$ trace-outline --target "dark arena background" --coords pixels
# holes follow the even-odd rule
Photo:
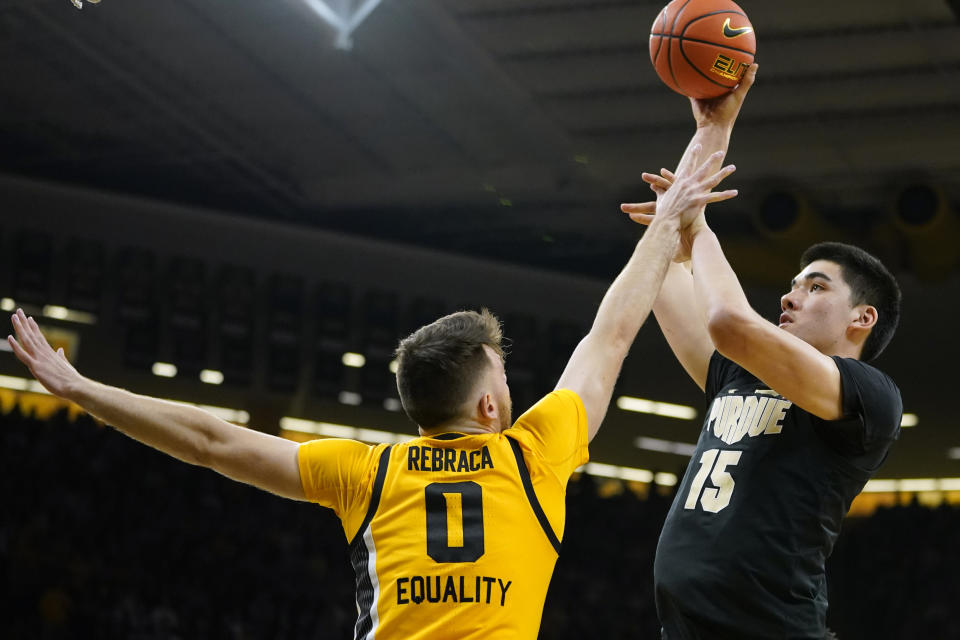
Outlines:
[[[398,338],[448,311],[486,306],[499,315],[513,344],[507,364],[516,414],[549,390],[642,231],[619,212],[619,203],[650,199],[639,173],[674,166],[694,128],[688,102],[661,84],[648,61],[647,36],[662,3],[639,0],[224,0],[104,1],[3,0],[0,11],[0,308],[28,310],[85,375],[139,392],[202,406],[233,422],[298,440],[335,436],[381,443],[416,433],[400,410],[390,365]],[[756,310],[774,320],[803,247],[825,238],[855,243],[880,256],[902,282],[904,301],[900,332],[876,364],[901,385],[905,410],[902,438],[851,510],[829,565],[830,626],[840,639],[960,639],[960,431],[954,407],[960,339],[960,5],[954,0],[815,0],[803,3],[742,0],[757,33],[760,73],[736,127],[728,157],[739,169],[727,182],[742,195],[707,212]],[[331,511],[281,499],[170,459],[117,433],[43,391],[8,350],[0,354],[0,638],[273,639],[352,637],[354,584],[342,529]],[[567,532],[543,616],[541,638],[659,638],[652,588],[652,563],[658,532],[703,420],[703,399],[675,361],[652,317],[634,344],[591,458],[569,486]]]

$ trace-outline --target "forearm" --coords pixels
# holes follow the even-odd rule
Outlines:
[[[675,215],[656,219],[645,233],[627,264],[608,289],[600,305],[590,333],[594,337],[623,345],[625,354],[648,315],[660,291],[660,287],[679,240],[679,220]]]
[[[735,273],[725,257],[716,235],[706,225],[698,228],[692,240],[692,265],[695,297],[701,318],[713,338],[715,327],[723,323],[735,324],[737,320],[745,318],[754,313]]]
[[[133,438],[187,463],[209,466],[208,454],[224,429],[239,428],[224,422],[208,413],[197,408],[135,394],[128,391],[83,378],[76,383],[70,391],[68,398],[94,416]]]
[[[718,151],[723,151],[724,155],[712,162],[710,167],[710,171],[716,171],[722,166],[725,155],[728,149],[733,127],[733,121],[727,124],[711,123],[697,126],[696,132],[690,141],[682,156],[675,173],[679,173],[683,170],[691,169],[692,150],[696,144],[701,146],[700,158],[705,158]]]
[[[705,386],[708,367],[714,347],[702,317],[696,311],[698,306],[695,294],[693,278],[688,268],[681,264],[672,263],[669,267],[658,297],[653,306],[653,311],[662,332],[672,351],[687,373],[702,390]]]

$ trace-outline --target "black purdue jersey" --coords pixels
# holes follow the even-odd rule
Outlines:
[[[795,406],[738,365],[716,353],[711,358],[705,392],[710,407],[695,451],[665,522],[657,548],[654,571],[657,607],[666,640],[775,638],[824,639],[827,604],[825,566],[851,502],[886,457],[889,447],[899,436],[902,407],[899,389],[887,375],[858,360],[834,357],[842,378],[844,419],[827,422]]]

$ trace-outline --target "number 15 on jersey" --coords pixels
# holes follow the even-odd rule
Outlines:
[[[699,503],[705,511],[717,513],[729,505],[735,485],[733,478],[726,469],[737,465],[740,459],[742,451],[711,449],[704,452],[699,462],[701,466],[693,480],[689,493],[684,504],[685,509],[696,509],[699,497]],[[705,486],[708,475],[713,486]]]

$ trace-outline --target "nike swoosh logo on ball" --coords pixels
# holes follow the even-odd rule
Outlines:
[[[728,38],[735,38],[752,32],[753,31],[752,27],[747,26],[747,27],[732,28],[730,25],[730,18],[727,18],[723,25],[723,35]]]

